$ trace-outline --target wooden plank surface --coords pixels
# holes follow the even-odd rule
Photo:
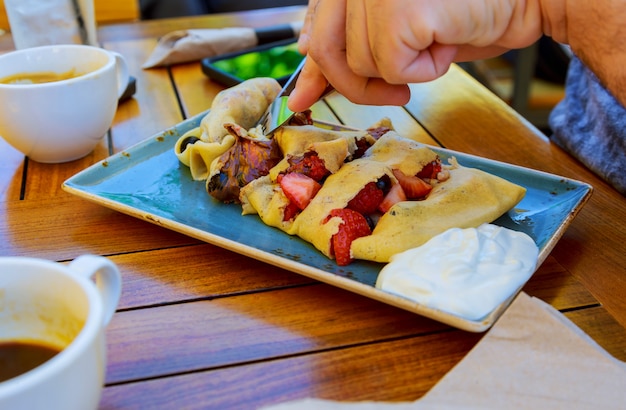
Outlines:
[[[418,399],[431,388],[439,378],[453,367],[470,349],[480,339],[481,335],[464,332],[449,332],[413,338],[403,338],[380,343],[351,346],[344,349],[323,351],[315,354],[294,356],[270,361],[254,362],[244,366],[228,367],[138,383],[114,385],[106,389],[101,403],[101,409],[144,408],[167,409],[184,403],[189,408],[252,408],[299,398],[314,397],[346,401],[372,400],[391,401],[406,401]]]
[[[61,261],[72,259],[84,253],[91,253],[103,255],[110,255],[179,246],[200,243],[194,239],[120,213],[66,193],[62,193],[51,197],[18,201],[0,201],[0,255],[29,256]]]
[[[290,7],[271,8],[233,13],[213,14],[189,17],[183,17],[144,21],[139,24],[132,23],[109,25],[100,25],[98,32],[98,39],[103,42],[124,41],[135,39],[157,39],[170,32],[177,30],[214,28],[235,27],[251,27],[256,28],[301,21],[305,16],[306,7],[300,6],[292,6]]]
[[[226,366],[165,378],[157,378],[139,383],[119,383],[106,388],[101,405],[102,409],[129,408],[169,408],[184,403],[190,408],[255,408],[259,406],[307,397],[313,397],[343,401],[375,400],[380,401],[412,401],[421,397],[479,341],[482,335],[453,330],[424,335],[408,336],[320,351],[315,353],[282,357],[268,361],[252,362],[239,366]],[[566,314],[580,327],[591,334],[609,333],[617,343],[604,346],[618,358],[625,359],[624,347],[626,331],[602,309],[598,308],[585,314]]]
[[[243,258],[237,254],[209,244],[201,244],[192,246],[180,246],[146,251],[141,254],[142,264],[137,264],[136,255],[131,253],[111,256],[122,272],[124,287],[119,305],[121,311],[191,301],[204,300],[256,292],[317,284],[318,282],[301,275],[268,265],[262,264],[249,258]],[[171,262],[164,264],[164,260]]]
[[[121,104],[118,110],[112,127],[113,151],[119,152],[164,130],[182,121],[183,116],[179,106],[175,88],[166,69],[145,70],[140,67],[149,56],[156,44],[156,39],[141,39],[121,42],[103,43],[104,48],[117,52],[124,56],[129,64],[130,75],[136,78],[136,92],[133,98]]]
[[[154,300],[147,299],[142,302],[156,307],[149,309],[132,309],[117,313],[106,334],[112,346],[108,382],[116,383],[179,373],[184,371],[220,367],[286,355],[302,354],[313,351],[333,349],[343,346],[449,330],[446,326],[410,313],[331,286],[296,278],[268,265],[256,265],[256,275],[252,284],[246,269],[249,260],[238,261],[234,256],[234,269],[224,269],[224,263],[202,264],[182,264],[176,272],[145,272],[127,292],[133,294],[140,289],[159,289]],[[596,300],[565,272],[546,269],[537,273],[525,288],[528,294],[546,297],[556,308],[564,310],[596,305]],[[624,346],[621,342],[613,345],[613,338],[604,339],[605,331],[598,332],[599,344],[607,346]],[[194,246],[176,250],[177,260],[184,261]],[[161,298],[173,291],[178,299],[176,304]],[[616,322],[612,324],[613,331],[621,328]],[[172,338],[182,339],[172,344]],[[197,342],[210,339],[208,344]],[[194,274],[184,274],[191,269]],[[160,284],[147,284],[156,281]]]
[[[445,329],[445,325],[328,285],[316,284],[272,291],[256,292],[153,308],[119,312],[111,323],[107,333],[111,356],[107,378],[107,384],[212,368],[244,364],[253,361],[269,360],[284,356],[298,355],[358,344],[367,344],[417,334],[423,334]]]

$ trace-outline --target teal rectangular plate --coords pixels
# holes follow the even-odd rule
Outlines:
[[[68,179],[62,186],[66,191],[115,210],[259,260],[433,319],[467,331],[480,332],[487,330],[510,304],[521,288],[482,320],[473,321],[421,305],[415,302],[377,289],[375,283],[382,264],[358,260],[343,268],[327,258],[307,242],[266,225],[255,215],[242,216],[240,205],[219,203],[207,194],[204,181],[192,181],[189,169],[178,161],[173,149],[178,138],[188,131],[198,126],[206,112],[193,117],[138,144],[93,165]],[[588,184],[558,176],[432,146],[444,161],[453,154],[461,165],[477,168],[505,178],[526,188],[528,193],[518,206],[497,220],[495,224],[526,233],[534,239],[540,250],[538,266],[543,262],[591,194],[592,188]]]

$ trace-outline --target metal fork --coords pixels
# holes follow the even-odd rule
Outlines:
[[[256,126],[261,125],[264,135],[269,135],[281,126],[288,122],[295,114],[287,106],[288,97],[295,87],[296,82],[301,72],[306,60],[306,56],[301,62],[287,81],[279,94],[269,106],[263,115],[256,124]],[[329,86],[325,91],[321,98],[325,96],[333,90],[333,88]]]
[[[295,87],[295,85],[306,59],[304,58],[287,81],[280,92],[268,107],[262,117],[257,122],[256,126],[261,125],[262,129],[264,135],[268,135],[292,118],[295,113],[288,109],[287,104],[287,99],[291,92]]]

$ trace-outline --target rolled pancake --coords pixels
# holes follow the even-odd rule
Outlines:
[[[294,230],[298,236],[314,245],[320,251],[331,259],[331,238],[337,231],[342,221],[339,217],[327,218],[333,209],[342,209],[346,207],[349,201],[371,181],[375,181],[387,174],[391,179],[395,179],[389,167],[384,164],[361,158],[345,164],[338,172],[328,177],[320,190],[295,220],[294,225]]]
[[[399,202],[381,217],[371,235],[354,240],[351,247],[353,258],[387,263],[393,254],[421,245],[434,236],[452,227],[476,227],[484,223],[493,221],[517,204],[524,197],[525,189],[504,179],[476,169],[461,167],[453,160],[448,181],[437,183],[425,200]],[[364,157],[345,164],[340,170],[326,180],[322,188],[307,207],[296,219],[293,229],[298,236],[311,243],[326,256],[331,257],[331,240],[342,221],[336,217],[328,219],[331,210],[346,207],[349,201],[356,196],[367,183],[376,181],[387,174],[392,182],[396,181],[392,169],[399,169],[408,175],[415,175],[427,164],[437,159],[437,154],[423,144],[404,138],[393,132],[389,132],[379,139],[366,153]]]
[[[251,182],[241,189],[240,194],[240,198],[242,205],[242,215],[257,214],[266,225],[278,228],[289,234],[294,234],[293,225],[293,220],[284,221],[284,210],[289,204],[289,200],[284,194],[280,188],[279,184],[273,181],[268,174]]]
[[[213,161],[227,151],[235,142],[235,138],[231,135],[227,135],[219,142],[208,142],[201,139],[202,131],[200,127],[188,132],[182,137],[178,139],[175,148],[175,152],[180,162],[189,167],[192,178],[197,181],[206,180],[210,172],[210,167]],[[189,138],[197,138],[197,141],[189,145],[181,152],[181,145]]]
[[[307,151],[311,145],[316,143],[340,139],[344,139],[349,142],[350,152],[356,151],[356,139],[366,138],[372,145],[375,141],[367,131],[361,130],[351,130],[339,131],[326,129],[311,125],[304,125],[302,126],[284,126],[275,131],[274,136],[285,155],[294,154],[294,155],[301,154]]]
[[[282,162],[273,169],[270,174],[274,180],[279,172],[285,170],[288,166],[288,160],[290,156],[294,156],[301,155],[308,151],[315,151],[324,162],[327,169],[332,173],[336,172],[342,165],[357,149],[357,140],[365,138],[371,146],[376,140],[366,131],[359,130],[351,131],[339,131],[323,129],[312,125],[306,125],[304,126],[285,126],[278,129],[273,135],[285,157]]]
[[[212,103],[210,112],[202,120],[200,126],[203,130],[203,134],[208,142],[219,142],[228,133],[224,127],[226,123],[236,124],[247,130],[251,129],[261,117],[269,105],[276,97],[281,90],[280,84],[272,78],[261,77],[248,80],[218,93]]]
[[[371,235],[359,238],[352,242],[351,249],[352,256],[356,259],[362,259],[388,263],[392,255],[422,245],[433,237],[453,227],[462,228],[477,227],[484,223],[492,222],[515,206],[525,196],[525,189],[504,179],[476,169],[459,166],[450,170],[450,178],[445,182],[436,185],[425,200],[399,202],[381,217]]]
[[[235,143],[235,138],[227,132],[225,124],[236,124],[247,130],[253,127],[256,122],[263,114],[269,105],[281,90],[280,84],[272,78],[254,78],[222,91],[216,95],[209,112],[203,118],[199,126],[189,131],[179,138],[175,146],[175,152],[180,162],[189,167],[193,180],[206,180],[209,175],[211,163],[229,149]],[[195,142],[188,144],[189,140]]]
[[[310,151],[315,151],[324,162],[326,168],[332,173],[336,172],[342,168],[344,161],[352,155],[357,149],[356,139],[366,138],[371,145],[375,142],[372,136],[365,131],[338,131],[326,130],[311,126],[286,126],[281,128],[273,135],[285,156],[281,162],[271,169],[269,175],[253,181],[241,189],[239,198],[242,205],[242,214],[258,214],[265,224],[278,228],[290,234],[295,234],[293,221],[284,221],[284,210],[289,201],[276,181],[279,174],[290,166],[288,159],[292,156],[298,156]]]
[[[401,136],[394,131],[390,131],[384,135],[373,145],[366,151],[363,158],[369,159],[373,161],[385,164],[389,167],[399,169],[406,175],[414,175],[421,171],[425,166],[438,158],[437,154],[425,145],[416,141]]]
[[[349,162],[338,161],[346,155],[343,149],[340,156],[337,140],[325,140],[328,136],[319,136],[319,130],[302,128],[302,135],[291,131],[278,138],[285,139],[281,143],[287,153],[302,153],[316,144],[328,144],[329,151],[335,153],[337,170],[326,178],[321,188],[309,204],[292,222],[283,220],[284,210],[290,202],[276,182],[276,175],[287,167],[281,162],[266,176],[252,182],[241,191],[245,198],[241,197],[244,213],[257,213],[265,223],[300,237],[312,244],[327,257],[332,258],[331,239],[343,221],[337,217],[328,217],[333,209],[343,209],[368,183],[377,181],[387,174],[392,183],[398,183],[392,171],[397,168],[407,175],[416,175],[428,164],[438,160],[438,155],[427,146],[389,131],[381,137],[368,149],[363,157]],[[417,201],[406,201],[398,203],[380,218],[371,235],[359,238],[352,242],[351,251],[353,258],[387,263],[392,255],[420,245],[436,235],[452,227],[467,228],[493,221],[513,207],[524,197],[525,189],[504,179],[476,169],[461,167],[453,160],[445,168],[451,174],[445,182],[434,182],[432,191],[425,199]]]
[[[346,163],[334,174],[328,177],[323,186],[307,207],[297,218],[295,222],[297,235],[311,243],[326,256],[331,257],[331,238],[337,232],[342,220],[336,217],[328,219],[330,212],[334,209],[343,209],[368,183],[377,181],[386,174],[392,182],[396,180],[392,170],[396,168],[409,175],[413,175],[420,171],[425,165],[437,159],[437,154],[424,145],[412,140],[400,136],[394,131],[389,131],[378,140],[365,154],[362,158]]]

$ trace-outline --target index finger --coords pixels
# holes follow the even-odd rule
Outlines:
[[[328,85],[328,81],[324,76],[315,62],[308,57],[296,83],[296,86],[289,96],[288,101],[288,108],[294,112],[301,112],[311,107],[321,97]]]
[[[351,70],[348,64],[346,49],[346,0],[318,0],[314,15],[312,16],[309,46],[309,57],[314,60],[320,72],[337,91],[353,102],[361,104],[388,105],[404,105],[411,96],[407,84],[390,84],[382,79],[360,76]]]

